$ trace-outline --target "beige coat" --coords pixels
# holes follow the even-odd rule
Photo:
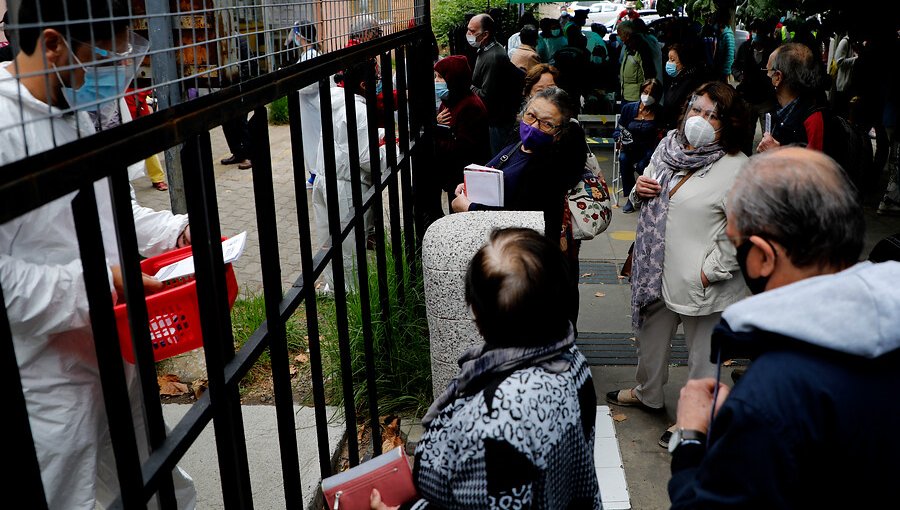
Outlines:
[[[511,54],[510,59],[513,65],[522,69],[527,73],[532,67],[541,63],[541,60],[538,54],[533,47],[525,44],[521,44]]]
[[[677,313],[690,316],[701,316],[722,311],[728,306],[749,295],[735,257],[720,253],[715,241],[716,237],[724,233],[726,225],[725,204],[726,197],[740,169],[748,158],[742,153],[733,156],[727,155],[709,167],[697,171],[678,191],[670,202],[667,216],[665,256],[663,270],[662,296],[668,308]],[[644,175],[653,178],[656,170],[651,163],[644,171]],[[632,189],[631,202],[638,208],[641,202]],[[704,289],[701,280],[701,269],[711,284]],[[680,173],[673,178],[678,182]]]

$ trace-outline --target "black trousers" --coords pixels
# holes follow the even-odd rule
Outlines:
[[[250,158],[251,152],[251,148],[249,128],[249,124],[245,116],[239,116],[223,124],[222,127],[229,149],[236,159],[240,161]]]

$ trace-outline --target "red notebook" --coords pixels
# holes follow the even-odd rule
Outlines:
[[[345,471],[322,480],[321,486],[328,508],[336,510],[368,510],[370,506],[370,495],[373,488],[378,489],[385,504],[389,506],[396,506],[417,498],[408,458],[401,446],[389,451]]]

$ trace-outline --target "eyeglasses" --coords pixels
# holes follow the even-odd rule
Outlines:
[[[544,120],[537,118],[535,114],[531,110],[524,112],[523,118],[524,122],[529,125],[534,125],[536,121],[540,130],[549,134],[559,129],[560,126]]]

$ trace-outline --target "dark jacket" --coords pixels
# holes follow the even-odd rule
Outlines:
[[[512,124],[515,114],[515,109],[519,101],[521,88],[515,89],[512,83],[516,77],[513,73],[524,76],[519,69],[512,65],[504,47],[495,41],[479,49],[472,77],[472,89],[482,100],[487,108],[489,124],[493,126],[504,126]]]
[[[713,337],[713,357],[721,349],[721,359],[750,356],[754,361],[726,399],[711,426],[708,451],[703,445],[683,445],[674,452],[669,490],[673,509],[720,509],[881,508],[900,499],[900,486],[897,482],[900,443],[895,439],[900,426],[896,397],[900,384],[900,291],[895,283],[900,281],[900,262],[873,263],[863,262],[838,274],[811,278],[743,300],[726,309]]]
[[[437,129],[435,136],[435,157],[441,176],[441,185],[445,191],[452,192],[459,183],[463,182],[463,168],[470,163],[483,164],[490,158],[489,136],[486,107],[480,98],[471,91],[471,70],[465,57],[461,55],[447,57],[439,61],[433,68],[446,80],[450,93],[448,98],[442,101],[439,112],[449,110],[451,114],[449,129]]]
[[[821,108],[807,96],[800,96],[796,100],[777,111],[772,119],[772,137],[782,145],[795,144],[804,145],[816,150],[823,150],[824,144],[824,122]]]
[[[684,104],[690,97],[694,90],[707,81],[705,73],[698,67],[691,68],[683,68],[681,72],[674,77],[667,77],[666,84],[666,89],[663,96],[663,119],[662,123],[665,131],[667,131],[675,128],[682,111]]]
[[[562,227],[564,200],[566,193],[578,183],[584,173],[587,149],[584,139],[584,130],[574,121],[560,139],[548,148],[535,151],[529,158],[514,187],[504,189],[505,206],[501,208],[489,207],[479,204],[472,204],[470,210],[496,209],[530,211],[543,211],[545,222],[545,236],[553,242],[558,242]],[[512,145],[503,148],[487,165],[496,168],[496,161],[512,149]]]
[[[769,56],[775,47],[775,42],[770,38],[764,37],[757,40],[746,43],[739,48],[733,67],[733,74],[740,82],[736,89],[748,103],[755,104],[775,101],[775,95],[771,80],[765,70]],[[761,61],[757,62],[755,54],[760,55]]]

